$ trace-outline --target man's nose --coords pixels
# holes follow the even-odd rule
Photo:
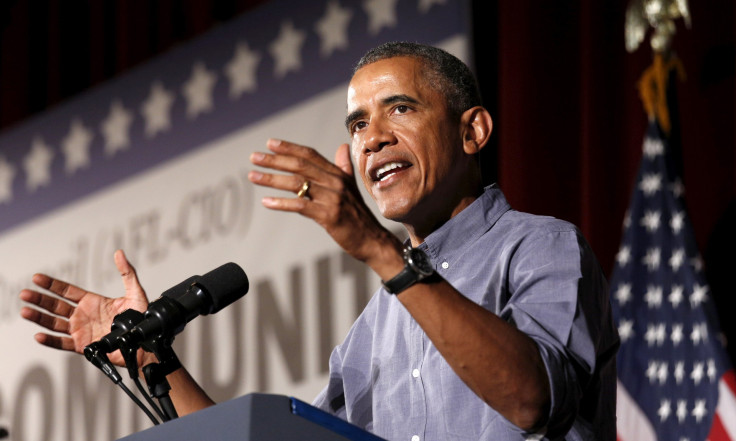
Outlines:
[[[365,134],[364,153],[373,152],[377,152],[381,150],[385,147],[396,143],[396,138],[390,128],[388,123],[380,119],[376,119],[369,124]]]

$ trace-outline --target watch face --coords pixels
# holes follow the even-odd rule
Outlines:
[[[418,249],[413,248],[408,251],[407,256],[407,262],[416,272],[425,277],[433,274],[434,270],[428,257],[424,252]]]

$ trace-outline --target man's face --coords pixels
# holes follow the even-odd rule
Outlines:
[[[459,123],[450,116],[443,95],[430,84],[423,73],[426,69],[420,60],[409,57],[393,57],[367,65],[358,70],[352,78],[348,91],[346,124],[352,140],[352,157],[365,186],[385,218],[410,224],[423,219],[435,210],[448,210],[447,204],[454,200],[454,195],[470,156],[464,154]]]

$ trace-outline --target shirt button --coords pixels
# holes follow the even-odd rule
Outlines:
[[[443,269],[448,269],[449,267],[449,263],[445,261],[444,263],[443,261],[441,265]]]
[[[412,375],[414,378],[418,378],[420,376],[420,372],[419,369],[415,369],[412,371]]]
[[[421,438],[417,435],[413,435],[415,436],[412,436],[411,441],[419,441],[420,439]]]

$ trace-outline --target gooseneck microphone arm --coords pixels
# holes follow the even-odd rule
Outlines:
[[[187,323],[199,315],[206,315],[215,313],[247,294],[249,283],[245,273],[236,263],[227,263],[201,276],[193,276],[164,292],[158,299],[151,303],[144,313],[128,310],[115,317],[110,333],[85,348],[85,356],[117,384],[126,390],[121,378],[105,354],[117,350],[121,351],[130,375],[141,390],[138,374],[137,354],[139,349],[154,353],[159,361],[145,366],[143,370],[151,395],[157,398],[163,409],[163,413],[150,399],[147,393],[142,391],[152,408],[156,410],[164,421],[178,417],[168,393],[170,387],[165,376],[182,367],[171,346],[175,335],[182,331]],[[158,423],[146,407],[126,391],[149,416],[154,424]]]
[[[122,381],[122,378],[108,358],[105,352],[101,349],[101,345],[98,341],[85,347],[84,353],[85,357],[103,372],[131,398],[138,407],[142,409],[152,422],[156,426],[159,422],[146,406],[138,399]],[[149,402],[157,411],[161,416],[161,412],[150,399],[144,394]],[[138,380],[136,385],[141,385]]]

